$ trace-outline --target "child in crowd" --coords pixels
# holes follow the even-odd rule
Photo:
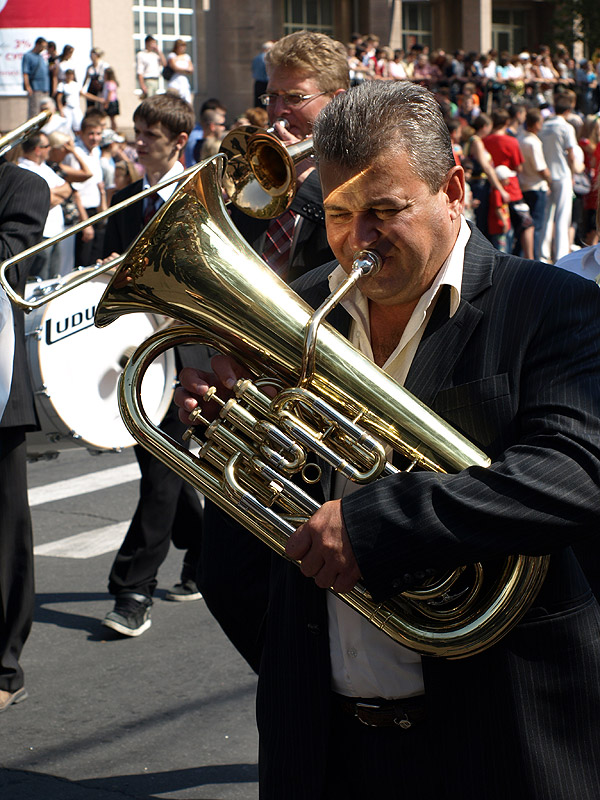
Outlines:
[[[118,97],[117,95],[118,83],[113,69],[109,67],[105,70],[104,75],[103,96],[104,106],[106,113],[110,119],[110,125],[113,130],[116,130],[116,123],[115,118],[120,114]]]
[[[509,205],[502,200],[500,193],[497,189],[490,186],[488,220],[488,230],[490,240],[495,247],[502,252],[506,253],[510,253],[512,248],[512,241]],[[496,169],[496,173],[499,180],[503,187],[507,187],[511,178],[518,174],[504,165],[499,165]]]
[[[75,73],[73,69],[66,69],[64,81],[58,84],[57,103],[59,113],[67,119],[70,129],[75,134],[79,132],[83,116],[83,112],[81,108],[80,98],[84,93],[81,86],[75,79]]]
[[[464,125],[457,119],[451,119],[447,121],[447,125],[450,135],[454,156],[459,164],[463,156],[463,152],[462,141]]]

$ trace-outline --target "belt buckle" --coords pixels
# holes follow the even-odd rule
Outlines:
[[[378,727],[377,725],[369,722],[362,718],[361,713],[362,710],[370,711],[368,710],[376,711],[380,710],[382,706],[375,704],[370,704],[357,702],[355,705],[355,717],[363,724],[369,727]]]
[[[404,716],[400,719],[397,717],[394,718],[394,724],[400,727],[405,730],[411,729],[412,724],[406,713],[407,712],[403,712]]]

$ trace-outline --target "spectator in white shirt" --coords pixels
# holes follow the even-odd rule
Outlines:
[[[149,34],[145,39],[145,48],[136,54],[136,71],[140,88],[142,93],[142,98],[150,97],[157,93],[159,86],[159,78],[163,69],[167,63],[166,58],[158,46],[156,39]]]
[[[59,176],[45,163],[49,153],[50,144],[46,134],[41,132],[32,136],[22,144],[23,155],[19,160],[19,166],[40,175],[46,182],[50,189],[50,207],[43,232],[43,239],[49,239],[61,233],[65,229],[63,213],[61,205],[72,193],[72,189],[69,183]],[[30,273],[46,279],[59,275],[61,262],[59,244],[54,245],[41,251],[35,256]]]
[[[551,175],[545,160],[542,144],[539,135],[544,123],[543,117],[538,107],[527,110],[525,121],[525,129],[518,137],[519,143],[524,160],[522,171],[519,175],[519,181],[524,199],[528,206],[534,223],[534,259],[539,260],[541,256],[541,246],[544,229],[544,220],[549,183]]]
[[[78,192],[83,207],[88,217],[92,217],[106,205],[99,146],[101,140],[103,128],[98,115],[94,111],[82,119],[80,134],[76,144],[76,150],[92,173],[92,177],[80,183],[74,183],[73,188]],[[76,248],[76,266],[89,266],[102,256],[102,246],[103,230],[96,228],[92,229],[93,236],[89,237],[89,233],[84,237],[83,232],[77,233]],[[77,167],[79,161],[70,153],[66,160],[67,165]]]
[[[540,132],[544,155],[551,175],[549,199],[546,208],[544,222],[544,236],[541,249],[542,259],[550,263],[570,253],[569,232],[572,214],[573,174],[576,170],[575,155],[576,138],[574,129],[564,118],[572,112],[572,99],[568,96],[558,95],[555,101],[556,116],[546,121]]]

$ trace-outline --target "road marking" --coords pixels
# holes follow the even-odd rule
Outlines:
[[[45,544],[34,547],[34,555],[39,556],[85,559],[111,552],[119,548],[129,527],[129,522],[122,522],[78,534]]]
[[[139,479],[140,475],[138,464],[134,463],[95,472],[77,477],[48,484],[30,489],[28,493],[30,507],[65,499],[75,496],[100,490]]]

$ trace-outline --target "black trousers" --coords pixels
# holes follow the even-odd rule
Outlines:
[[[427,721],[416,723],[409,731],[396,727],[369,727],[342,711],[333,703],[332,710],[330,743],[328,748],[325,787],[320,800],[363,800],[370,797],[384,800],[406,800],[411,797],[417,800],[435,800],[444,794],[436,791],[435,783],[439,778],[432,763],[431,735]]]
[[[109,578],[108,590],[114,595],[128,590],[151,597],[156,589],[158,569],[167,556],[171,540],[177,548],[186,550],[182,570],[182,579],[195,579],[200,555],[203,521],[203,511],[201,502],[196,491],[168,467],[141,447],[136,445],[135,450],[141,472],[140,493],[138,505],[127,533],[113,564]],[[178,410],[172,403],[160,427],[168,435],[179,441],[186,428],[178,419]]]
[[[82,236],[82,232],[76,233],[75,254],[75,267],[82,267],[93,266],[97,260],[103,258],[103,244],[105,232],[105,225],[96,225],[94,228],[94,238],[90,241],[84,242]],[[98,208],[87,208],[88,217],[92,217],[98,212]]]
[[[21,427],[11,428],[0,428],[0,689],[13,692],[21,688],[24,683],[23,672],[19,664],[19,658],[31,628],[34,611],[34,578],[32,526],[27,494],[25,429]]]

